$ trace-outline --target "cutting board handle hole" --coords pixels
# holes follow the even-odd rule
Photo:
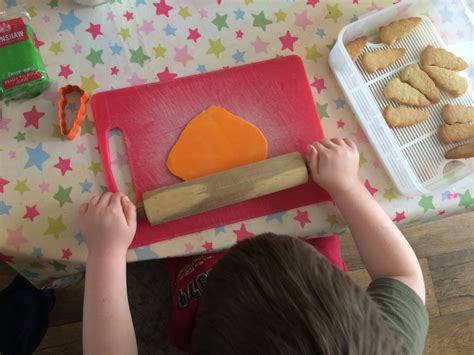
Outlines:
[[[120,191],[127,195],[132,201],[135,201],[136,197],[132,180],[127,150],[121,130],[117,128],[114,128],[108,131],[108,141],[110,158],[112,177],[114,179],[118,189]]]

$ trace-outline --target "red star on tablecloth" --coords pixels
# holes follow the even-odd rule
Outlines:
[[[187,39],[192,40],[195,42],[201,37],[201,33],[200,35],[198,28],[192,29],[193,28],[189,28],[189,34],[187,38]]]
[[[119,72],[119,68],[116,66],[115,66],[111,68],[111,75],[117,75]]]
[[[91,22],[90,21],[90,26],[87,30],[86,28],[86,32],[89,32],[92,36],[94,40],[100,35],[104,35],[103,34],[101,31],[101,25],[99,24],[94,24]]]
[[[73,71],[70,69],[70,65],[69,64],[65,66],[61,65],[60,66],[60,71],[58,75],[59,76],[63,76],[66,80],[72,73],[73,75]]]
[[[377,191],[379,190],[372,186],[371,185],[367,178],[364,183],[364,185],[371,194],[373,197]]]
[[[324,78],[323,78],[318,79],[315,75],[313,78],[313,83],[310,84],[310,86],[315,87],[319,95],[322,91],[322,90],[327,89],[324,82]]]
[[[288,49],[291,51],[294,51],[294,44],[298,39],[298,37],[295,37],[291,36],[290,32],[288,30],[285,35],[278,38],[282,44],[282,46],[281,50]]]
[[[204,244],[202,246],[208,253],[211,249],[212,251],[213,245],[213,243],[206,240]]]
[[[338,120],[337,122],[336,120],[337,126],[337,128],[342,128],[340,129],[344,128],[345,124],[346,123],[342,120]]]
[[[34,221],[34,218],[38,216],[40,213],[37,211],[36,206],[37,206],[36,204],[32,206],[26,206],[26,212],[23,217],[25,219],[27,218],[31,220],[32,221]]]
[[[130,20],[134,19],[134,17],[133,13],[132,13],[128,11],[126,11],[123,15],[126,19],[128,21],[132,21]]]
[[[38,112],[35,105],[34,104],[31,111],[23,112],[23,115],[25,119],[25,123],[24,127],[33,126],[38,129],[39,127],[39,120],[46,114],[43,112]]]
[[[67,171],[72,171],[71,163],[70,159],[63,159],[60,157],[58,157],[58,163],[54,165],[54,167],[60,170],[62,176],[64,176],[65,175]]]
[[[0,252],[0,260],[6,262],[13,262],[14,257],[13,256],[9,256]]]
[[[315,7],[315,5],[319,3],[319,0],[307,0],[307,3],[305,4],[310,5],[313,7]]]
[[[0,192],[3,193],[4,191],[4,186],[5,186],[10,183],[10,181],[2,178],[0,178]]]
[[[298,208],[297,210],[297,214],[293,219],[299,222],[301,228],[304,228],[305,224],[310,223],[312,223],[311,222],[308,217],[308,212],[306,211],[300,211]]]
[[[395,214],[395,217],[391,220],[398,223],[399,222],[405,219],[406,219],[405,212],[406,211],[401,211],[403,212],[398,213],[400,212],[395,212],[396,216]]]
[[[165,0],[160,0],[160,2],[158,3],[153,3],[153,4],[156,8],[156,15],[164,15],[167,17],[169,17],[169,11],[173,9],[174,8],[166,4]]]
[[[168,68],[169,67],[165,67],[165,70],[162,72],[157,73],[157,77],[160,82],[164,82],[173,80],[176,76],[177,78],[177,73],[171,73]]]
[[[72,256],[72,252],[71,252],[70,248],[66,248],[68,249],[62,249],[62,252],[63,254],[61,258],[67,260]]]
[[[245,224],[242,224],[239,230],[235,230],[233,231],[236,236],[237,236],[237,240],[235,241],[239,242],[243,240],[251,237],[255,235],[247,230]]]
[[[241,30],[239,30],[235,32],[236,34],[236,38],[238,39],[242,39],[244,34]]]

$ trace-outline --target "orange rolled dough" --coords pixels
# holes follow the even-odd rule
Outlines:
[[[188,180],[223,171],[232,168],[266,159],[268,152],[268,143],[264,135],[257,127],[219,106],[210,106],[195,117],[187,124],[170,152],[166,163],[169,170],[176,176],[184,180]]]

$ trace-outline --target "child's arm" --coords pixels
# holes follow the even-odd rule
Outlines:
[[[89,250],[86,269],[86,275],[83,320],[83,350],[85,354],[137,354],[137,345],[128,302],[126,283],[126,253],[136,231],[136,209],[132,202],[121,193],[105,193],[100,198],[96,196],[91,199],[89,203],[81,206],[79,213],[81,231],[84,237]]]
[[[313,179],[330,193],[334,201],[348,224],[364,264],[372,279],[387,277],[396,279],[404,283],[416,292],[423,301],[425,300],[425,289],[423,277],[416,255],[403,235],[359,180],[358,175],[359,154],[356,145],[349,139],[334,138],[330,140],[325,139],[307,147],[307,160]]]

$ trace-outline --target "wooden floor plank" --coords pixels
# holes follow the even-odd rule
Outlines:
[[[433,287],[433,283],[431,279],[431,275],[427,260],[425,259],[420,259],[419,261],[421,266],[425,281],[426,293],[426,304],[428,312],[430,317],[436,317],[440,315],[438,304],[435,295],[435,291]],[[367,288],[371,281],[371,279],[366,269],[360,269],[356,270],[349,271],[349,275],[353,278],[355,282],[363,288]]]
[[[445,316],[438,317],[430,320],[430,327],[427,340],[425,346],[425,355],[444,355],[448,354],[453,355],[457,354],[461,355],[474,354],[474,310],[456,313]]]
[[[73,323],[57,326],[49,327],[47,332],[44,338],[41,343],[38,347],[35,353],[43,354],[48,352],[52,354],[53,349],[71,348],[71,354],[82,354],[82,322]],[[61,352],[56,352],[56,354],[64,354]],[[78,348],[78,344],[80,345]]]
[[[462,311],[474,310],[474,249],[467,249],[461,251],[444,254],[427,258],[432,274],[433,282],[440,310],[441,315],[445,315]]]
[[[466,249],[474,249],[474,211],[462,214],[453,216],[437,221],[426,223],[422,225],[406,227],[401,228],[403,233],[413,248],[419,259]],[[344,260],[350,269],[358,269],[364,267],[356,248],[355,244],[350,233],[344,233],[341,237],[341,253]]]

